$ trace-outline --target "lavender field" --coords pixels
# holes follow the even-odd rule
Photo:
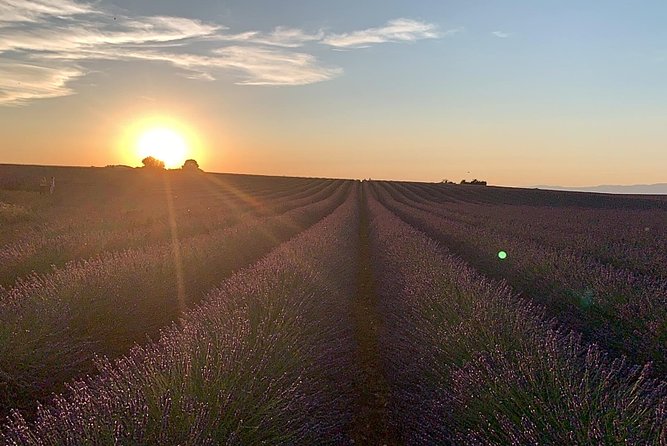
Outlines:
[[[0,165],[0,445],[245,445],[667,445],[667,199],[656,196],[625,196],[466,185],[298,178],[116,168],[67,168]],[[40,177],[58,177],[55,194],[39,194]]]

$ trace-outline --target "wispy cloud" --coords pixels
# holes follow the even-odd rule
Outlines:
[[[146,50],[159,47],[172,48],[214,35],[225,28],[185,18],[156,16],[133,18],[112,15],[94,9],[91,4],[76,3],[69,0],[6,0],[0,6],[0,51],[2,62],[0,66],[0,105],[21,105],[31,100],[69,95],[75,93],[68,83],[88,73],[83,64],[88,60],[110,60],[129,59],[128,55],[137,49]],[[148,57],[136,57],[140,59],[151,59]]]
[[[112,60],[136,60],[167,63],[184,71],[187,78],[205,80],[214,80],[219,72],[236,72],[239,79],[236,83],[242,85],[302,85],[329,80],[343,73],[341,68],[324,66],[311,54],[263,47],[243,46],[229,46],[215,50],[210,54],[205,55],[170,52],[154,49],[102,50],[95,53],[88,53],[85,58]],[[65,55],[70,60],[77,55]]]
[[[346,33],[329,35],[323,41],[324,43],[334,47],[343,48],[361,48],[376,44],[388,42],[412,42],[417,40],[435,38],[442,36],[441,35],[434,24],[408,19],[396,19],[388,22],[385,26]]]
[[[85,75],[88,61],[110,61],[127,60],[169,64],[190,79],[212,80],[231,75],[239,85],[301,85],[325,81],[342,75],[342,68],[327,66],[302,48],[309,44],[345,49],[385,42],[413,41],[448,34],[438,32],[435,25],[407,19],[392,20],[383,27],[343,34],[327,34],[323,31],[308,32],[297,28],[277,27],[270,32],[251,31],[233,34],[224,26],[186,18],[161,16],[133,17],[109,13],[97,8],[97,3],[81,3],[71,0],[0,0],[0,105],[22,105],[32,100],[75,94],[71,82]]]
[[[493,31],[492,34],[497,37],[500,38],[507,38],[511,36],[511,33],[509,33],[501,31]]]
[[[320,65],[315,57],[306,53],[282,51],[258,47],[245,47],[233,46],[216,50],[215,53],[220,56],[218,63],[220,67],[234,68],[245,74],[245,79],[239,83],[246,85],[301,85],[319,82],[334,78],[343,73],[341,68],[328,68]]]
[[[91,4],[81,4],[71,0],[3,0],[0,4],[0,22],[36,22],[42,18],[50,16],[60,18],[69,17],[82,14],[91,14],[96,13]]]
[[[323,39],[324,35],[324,31],[319,31],[315,33],[309,33],[297,28],[281,27],[276,27],[272,32],[267,34],[256,31],[251,31],[243,33],[231,35],[222,35],[218,37],[221,40],[252,43],[291,48],[300,47],[309,42],[317,42]]]
[[[53,64],[50,66],[36,65],[9,59],[2,59],[0,63],[0,104],[11,104],[20,105],[36,98],[49,98],[69,95],[74,92],[67,86],[68,82],[85,74],[80,68],[74,65]]]
[[[86,52],[110,46],[149,45],[153,43],[170,43],[175,45],[182,40],[208,36],[216,32],[220,27],[205,24],[194,20],[169,17],[148,17],[140,19],[128,19],[114,20],[110,23],[101,21],[77,23],[73,22],[57,23],[42,23],[28,27],[18,26],[10,26],[0,27],[0,52],[13,51],[31,52],[32,56],[39,56],[34,52],[50,52],[59,53],[76,51],[85,57]]]

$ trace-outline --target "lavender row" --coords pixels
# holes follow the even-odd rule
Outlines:
[[[667,200],[658,195],[633,195],[562,191],[498,186],[470,187],[463,185],[424,183],[412,183],[410,184],[427,191],[436,191],[443,201],[488,204],[539,206],[546,206],[556,208],[581,208],[643,210],[656,209],[667,210]]]
[[[5,191],[6,198],[19,205],[23,203],[30,212],[30,218],[7,227],[0,238],[0,246],[4,246],[44,235],[53,237],[74,232],[101,231],[123,227],[133,228],[167,220],[169,216],[166,204],[169,189],[174,200],[174,211],[185,214],[189,209],[198,214],[206,214],[207,210],[231,206],[242,203],[241,195],[270,199],[272,195],[298,191],[315,182],[305,181],[298,183],[277,178],[259,181],[240,181],[236,176],[207,174],[203,175],[187,175],[171,172],[157,175],[141,171],[120,172],[110,176],[103,171],[87,171],[79,169],[64,169],[76,171],[67,175],[60,175],[55,195],[45,197],[33,192]],[[267,181],[273,186],[273,191],[264,191]]]
[[[355,290],[356,252],[358,241],[358,198],[356,188],[345,203],[331,215],[295,239],[283,245],[252,267],[238,272],[209,295],[206,302],[186,315],[181,325],[164,331],[158,343],[136,349],[115,363],[100,361],[100,376],[72,384],[69,396],[57,398],[51,406],[41,408],[36,422],[28,423],[15,413],[0,435],[2,441],[12,445],[157,444],[205,445],[232,444],[341,444],[351,416],[353,337],[348,311],[349,301]]]
[[[399,202],[383,191],[383,201],[403,219],[449,247],[487,275],[508,281],[515,290],[526,294],[545,306],[550,315],[585,335],[587,340],[598,343],[610,352],[627,355],[635,363],[653,362],[657,373],[663,375],[667,370],[667,279],[652,278],[592,261],[569,252],[534,243],[521,238],[507,237],[492,228],[475,227]],[[507,253],[507,259],[499,259],[497,253],[502,250]]]
[[[249,199],[221,196],[215,199],[187,196],[187,203],[177,205],[173,203],[169,212],[165,196],[157,206],[153,203],[152,208],[121,214],[116,218],[106,219],[103,227],[93,222],[79,229],[75,226],[63,226],[55,233],[49,230],[32,232],[30,237],[0,248],[0,285],[10,286],[18,278],[33,272],[47,272],[53,265],[60,266],[69,261],[88,258],[106,251],[114,251],[168,242],[172,235],[173,227],[177,228],[179,237],[186,238],[219,230],[224,227],[238,223],[244,214],[258,213],[258,206],[264,216],[304,205],[303,190],[293,194],[267,201],[265,197],[253,197],[255,201],[248,204]],[[336,187],[332,182],[322,182],[307,190],[315,200],[327,188]]]
[[[118,356],[127,352],[134,343],[141,343],[171,321],[175,320],[188,306],[198,301],[213,287],[219,284],[234,271],[250,264],[284,241],[300,232],[333,211],[344,199],[351,183],[342,183],[328,198],[278,216],[249,219],[231,228],[215,233],[192,238],[172,246],[157,246],[140,250],[129,250],[71,264],[48,275],[36,275],[23,280],[0,296],[0,388],[0,406],[5,414],[11,406],[28,411],[34,407],[35,400],[47,398],[52,392],[61,390],[64,382],[91,371],[95,355]]]
[[[578,209],[567,208],[555,210],[543,207],[528,207],[461,204],[437,204],[413,193],[409,189],[396,184],[386,184],[386,189],[394,199],[410,206],[441,217],[459,227],[466,227],[468,231],[478,231],[487,233],[499,240],[502,245],[509,246],[512,242],[537,249],[557,252],[559,256],[578,258],[578,264],[590,264],[618,276],[626,277],[639,286],[665,288],[660,284],[667,284],[667,212],[658,210],[642,211]]]
[[[289,182],[274,178],[275,191],[259,193],[247,184],[242,189],[237,181],[219,181],[216,175],[185,175],[173,174],[153,175],[143,172],[131,172],[126,181],[131,187],[122,188],[104,179],[100,172],[97,183],[85,184],[86,189],[93,189],[83,198],[76,191],[83,187],[65,186],[53,197],[40,196],[29,205],[33,218],[20,224],[3,228],[2,243],[0,250],[0,285],[9,286],[19,277],[33,270],[44,272],[52,265],[60,265],[69,260],[87,258],[105,250],[118,250],[166,241],[171,237],[171,225],[174,221],[179,228],[181,237],[217,230],[223,224],[233,223],[241,213],[267,214],[271,203],[284,201],[290,194],[298,198],[301,192],[314,186],[326,186],[326,182],[304,182],[297,186],[285,187]],[[82,182],[78,174],[69,180]],[[109,196],[111,191],[117,191],[114,195]]]
[[[451,203],[442,201],[443,195],[433,197],[444,187],[391,184],[411,201],[433,207],[446,216],[470,225],[488,227],[512,237],[520,237],[579,255],[584,255],[611,266],[629,269],[641,274],[667,278],[667,263],[664,256],[667,251],[667,212],[663,209],[636,210],[620,209],[597,209],[593,208],[501,205],[476,205],[469,203]]]
[[[217,207],[210,197],[206,197],[204,203],[195,203],[195,197],[188,197],[190,204],[185,208],[174,208],[172,213],[165,210],[165,215],[148,217],[148,224],[119,223],[116,219],[108,223],[109,229],[95,229],[95,224],[90,230],[78,232],[73,229],[58,235],[48,233],[34,234],[32,238],[0,249],[0,284],[7,283],[13,284],[16,280],[32,272],[46,272],[54,266],[61,266],[70,261],[84,259],[130,248],[145,249],[149,246],[170,243],[175,230],[178,238],[183,241],[195,236],[219,232],[254,215],[269,216],[279,214],[324,199],[333,193],[340,183],[335,181],[321,183],[307,189],[308,195],[304,196],[302,191],[266,202],[260,196],[250,204],[239,199],[237,203],[232,203],[225,197]],[[167,202],[161,204],[161,208],[168,208]]]
[[[385,326],[381,339],[388,378],[392,387],[393,420],[407,444],[503,445],[596,444],[658,445],[667,436],[667,384],[648,378],[648,368],[631,367],[622,359],[609,359],[595,346],[582,344],[575,334],[560,330],[547,320],[541,307],[517,297],[504,283],[487,280],[458,258],[448,253],[433,240],[397,218],[375,200],[370,199],[372,255]]]

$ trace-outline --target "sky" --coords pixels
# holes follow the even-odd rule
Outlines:
[[[206,171],[298,176],[436,181],[479,178],[498,185],[528,186],[540,184],[569,185],[667,183],[667,1],[576,0],[438,1],[203,0],[1,0],[0,5],[0,163],[100,166],[115,164],[141,165],[137,142],[145,132],[157,126],[175,131],[187,142],[188,154]]]

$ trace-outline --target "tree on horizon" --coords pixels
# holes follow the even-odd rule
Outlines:
[[[195,159],[187,159],[184,163],[181,169],[184,171],[197,172],[201,172],[201,169],[198,163]]]
[[[152,156],[148,156],[142,160],[143,166],[145,168],[160,169],[164,170],[165,168],[165,162],[156,158]]]

